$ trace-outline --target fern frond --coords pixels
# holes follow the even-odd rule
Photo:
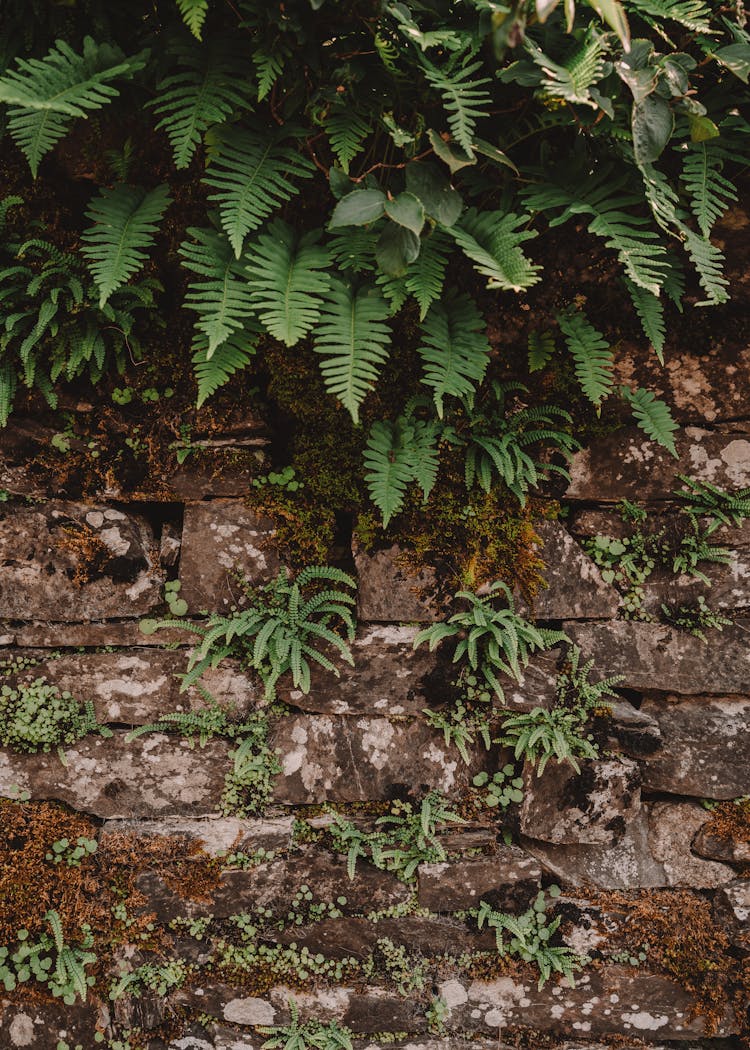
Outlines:
[[[255,50],[252,57],[256,69],[258,82],[257,99],[261,102],[271,90],[283,71],[285,61],[290,57],[290,51],[279,43],[273,51],[262,47]]]
[[[738,200],[736,188],[721,172],[725,158],[723,149],[716,146],[710,141],[691,144],[684,159],[681,178],[690,196],[690,207],[697,220],[700,231],[704,238],[708,238],[713,226],[732,203]]]
[[[659,298],[649,291],[637,285],[625,276],[623,279],[640,320],[644,333],[652,346],[660,362],[663,363],[663,354],[666,331],[663,303]]]
[[[347,107],[343,106],[337,106],[331,110],[324,122],[324,126],[332,149],[338,160],[344,172],[348,174],[351,161],[361,152],[365,138],[373,131],[370,124],[361,116]]]
[[[526,222],[528,217],[498,211],[492,212],[481,212],[475,209],[468,209],[455,224],[447,230],[467,257],[474,261],[476,271],[489,279],[486,287],[517,291],[528,288],[539,281],[540,266],[532,263],[522,252],[520,244],[538,235],[533,231],[519,230]]]
[[[657,19],[663,19],[675,21],[693,31],[703,33],[711,33],[711,9],[701,0],[630,0],[630,6],[639,12]]]
[[[375,269],[375,254],[377,239],[377,235],[371,228],[361,227],[348,227],[344,230],[336,231],[329,236],[327,244],[333,259],[338,269],[343,272],[350,270],[354,273],[372,273]]]
[[[438,68],[424,58],[422,62],[427,79],[442,95],[445,108],[448,113],[448,121],[453,137],[464,149],[471,151],[475,133],[476,121],[486,115],[492,98],[484,87],[492,82],[490,78],[485,77],[472,79],[483,64],[481,60],[467,64],[467,52],[455,53],[448,65]]]
[[[542,332],[535,330],[529,333],[527,342],[529,371],[533,373],[546,367],[556,348],[553,335],[549,330]]]
[[[575,372],[584,394],[595,406],[599,412],[602,400],[612,392],[614,359],[609,345],[600,332],[593,327],[581,311],[572,311],[567,313],[557,315],[557,320],[565,338],[566,344],[575,362]]]
[[[672,416],[669,408],[666,403],[656,398],[652,392],[640,387],[633,391],[628,386],[621,386],[620,391],[621,395],[632,407],[634,416],[639,427],[646,433],[648,437],[667,448],[673,457],[678,458],[675,443],[674,434],[679,428]]]
[[[387,356],[391,333],[385,321],[389,315],[388,304],[374,287],[365,285],[356,290],[334,278],[321,309],[320,321],[314,332],[314,350],[322,356],[321,369],[326,387],[349,411],[355,424],[359,422],[359,406],[377,378],[379,369]]]
[[[101,108],[120,93],[108,82],[120,77],[130,77],[145,65],[143,57],[126,58],[120,49],[105,43],[98,44],[90,37],[84,37],[82,55],[75,53],[66,42],[60,39],[44,58],[16,59],[17,69],[7,71],[0,79],[0,101],[9,105],[8,126],[11,136],[27,158],[32,174],[36,178],[41,159],[64,135],[72,118],[87,117],[90,111]]]
[[[570,103],[587,105],[596,109],[599,105],[590,97],[589,88],[600,81],[604,75],[606,53],[605,38],[594,29],[592,23],[581,45],[570,58],[561,64],[552,61],[537,47],[527,39],[526,46],[533,60],[546,75],[542,82],[542,88],[549,97],[555,99],[563,99]]]
[[[283,139],[284,132],[264,131],[251,132],[233,129],[226,134],[203,182],[217,191],[209,196],[209,200],[217,202],[220,210],[221,222],[238,259],[241,255],[245,238],[250,231],[257,229],[274,210],[299,192],[298,187],[290,180],[296,178],[309,178],[315,171],[314,165]]]
[[[432,305],[422,325],[422,341],[418,347],[425,373],[421,382],[433,388],[433,395],[439,418],[443,417],[443,400],[446,395],[465,399],[471,405],[476,387],[482,381],[489,361],[490,347],[486,337],[486,324],[472,299],[467,294],[450,295],[443,301]]]
[[[175,0],[183,21],[192,34],[199,40],[201,39],[202,28],[208,12],[209,0]]]
[[[404,277],[405,288],[416,300],[420,308],[420,320],[424,320],[431,304],[440,297],[443,288],[450,244],[448,237],[437,228],[430,236],[422,238],[420,252],[417,258],[410,264]]]
[[[330,258],[326,250],[318,243],[321,231],[311,231],[299,238],[293,229],[281,220],[275,220],[253,244],[250,254],[252,261],[245,266],[251,300],[262,322],[272,336],[290,346],[298,342],[312,327],[319,317],[323,294],[329,289],[330,277],[326,270],[330,265]]]
[[[247,366],[255,352],[258,332],[243,327],[242,331],[234,331],[209,355],[208,350],[208,338],[202,334],[196,336],[193,342],[192,360],[198,386],[197,408],[200,408],[208,398],[236,372]]]
[[[190,282],[184,303],[185,307],[196,312],[199,316],[195,326],[207,339],[206,355],[209,360],[216,349],[235,332],[244,329],[248,317],[253,315],[254,309],[244,272],[244,260],[237,261],[227,239],[220,233],[210,228],[190,228],[186,231],[193,240],[181,243],[179,252],[185,268],[198,275],[200,280]]]
[[[122,184],[118,184],[111,189],[102,189],[85,214],[94,224],[82,234],[82,251],[89,261],[88,267],[100,292],[99,307],[103,307],[111,295],[142,267],[147,258],[146,249],[152,246],[161,219],[171,201],[167,185],[161,185],[149,192]]]
[[[206,129],[222,123],[236,110],[249,108],[250,85],[243,76],[241,56],[233,41],[225,37],[218,37],[205,46],[182,42],[175,48],[180,71],[165,78],[157,85],[157,97],[146,104],[161,118],[155,128],[165,130],[171,144],[176,169],[183,169],[187,167]]]
[[[364,455],[364,461],[367,472],[365,476],[370,497],[380,511],[384,529],[397,513],[402,509],[408,485],[414,481],[418,483],[426,500],[435,482],[438,465],[437,435],[438,429],[434,422],[414,419],[407,413],[392,423],[388,421],[376,421],[371,428]]]

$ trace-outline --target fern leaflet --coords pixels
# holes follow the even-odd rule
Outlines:
[[[454,139],[465,149],[471,152],[477,119],[486,116],[491,97],[484,87],[493,81],[486,77],[473,80],[472,78],[483,65],[482,60],[464,65],[468,56],[466,52],[455,54],[446,66],[438,68],[425,59],[422,59],[426,77],[442,96],[445,108],[448,113],[448,122]]]
[[[692,144],[683,161],[682,179],[690,196],[690,206],[698,222],[699,228],[704,238],[708,238],[713,226],[726,210],[730,203],[738,201],[736,188],[722,173],[722,168],[725,157],[723,148],[716,147],[712,141]]]
[[[666,403],[660,400],[650,391],[643,388],[638,388],[634,391],[623,385],[620,389],[621,396],[632,406],[634,416],[639,427],[646,433],[648,437],[657,442],[667,449],[673,457],[678,458],[675,443],[674,434],[679,428],[672,416],[669,408]]]
[[[217,348],[234,333],[245,328],[247,318],[253,315],[254,309],[244,272],[243,261],[237,261],[226,238],[214,229],[190,227],[187,232],[194,242],[185,241],[180,248],[183,265],[202,279],[189,283],[184,305],[199,315],[195,328],[206,338],[206,358],[210,359]]]
[[[119,77],[129,77],[145,66],[143,55],[127,59],[120,49],[104,43],[98,44],[90,37],[84,38],[82,55],[76,54],[66,42],[59,40],[44,58],[17,59],[18,70],[8,70],[0,80],[0,101],[9,105],[8,128],[13,139],[26,156],[32,175],[36,177],[41,159],[65,134],[72,117],[88,117],[88,112],[102,107],[120,93],[108,82]]]
[[[471,298],[464,294],[449,296],[445,301],[432,305],[422,325],[423,340],[418,349],[425,371],[422,382],[432,388],[438,415],[442,419],[444,410],[443,400],[446,395],[465,398],[468,404],[472,404],[475,388],[483,379],[489,361],[490,347],[486,337],[486,324]]]
[[[614,359],[609,345],[600,332],[593,327],[581,311],[572,311],[567,313],[557,315],[557,320],[565,338],[566,344],[575,362],[575,372],[584,394],[595,406],[599,413],[601,402],[612,392]]]
[[[480,212],[475,209],[468,209],[455,225],[447,229],[465,255],[473,261],[477,272],[489,278],[487,287],[506,290],[521,291],[538,282],[541,267],[531,262],[522,252],[520,244],[537,236],[536,232],[517,229],[526,223],[528,217],[502,212]]]
[[[407,412],[394,421],[377,421],[372,426],[365,451],[364,461],[367,472],[365,476],[371,498],[380,511],[384,529],[403,506],[407,488],[414,480],[418,483],[426,500],[434,484],[438,470],[437,427],[434,421],[416,420]]]
[[[605,38],[590,26],[589,31],[580,48],[563,64],[558,64],[551,60],[538,48],[527,40],[527,47],[534,61],[547,76],[542,82],[542,86],[547,95],[556,99],[563,99],[571,103],[587,105],[597,109],[599,104],[590,97],[589,88],[602,79],[605,67]]]
[[[324,123],[330,144],[344,172],[348,174],[350,163],[362,149],[364,140],[372,130],[370,124],[363,118],[348,108],[343,106],[337,107],[331,110]]]
[[[349,411],[355,424],[359,422],[359,406],[377,378],[379,369],[388,355],[391,331],[384,322],[389,315],[388,305],[376,289],[365,285],[356,290],[334,278],[322,307],[320,321],[314,333],[314,350],[322,355],[321,370],[327,388]]]
[[[94,224],[82,234],[82,251],[89,261],[88,266],[100,293],[100,309],[111,295],[139,270],[147,258],[146,249],[153,245],[160,221],[171,201],[167,185],[161,185],[149,192],[120,183],[109,189],[102,189],[85,214]]]
[[[208,11],[209,4],[208,0],[175,0],[183,21],[193,35],[199,40],[201,39],[202,28],[206,18]]]
[[[295,196],[299,192],[291,178],[309,178],[315,170],[313,165],[282,139],[283,132],[261,131],[254,132],[232,129],[226,135],[203,181],[217,191],[209,196],[209,200],[218,202],[222,224],[238,259],[242,252],[245,236],[251,231],[260,227],[264,221],[279,205]]]
[[[329,289],[330,277],[324,271],[331,265],[327,250],[319,244],[320,231],[312,231],[299,238],[292,228],[280,220],[275,220],[252,245],[251,262],[246,265],[251,300],[261,320],[271,335],[291,347],[312,328],[319,317],[323,294]]]
[[[659,19],[667,19],[675,21],[695,32],[706,33],[711,33],[711,12],[708,6],[701,0],[631,0],[630,6],[641,13]]]
[[[255,352],[255,346],[258,336],[257,332],[248,327],[238,331],[234,331],[208,356],[208,338],[201,333],[194,338],[192,360],[198,386],[197,406],[199,409],[217,389],[228,381],[231,375],[247,366]]]
[[[159,83],[156,98],[147,103],[162,118],[155,127],[166,130],[172,149],[176,168],[183,169],[187,167],[206,130],[214,125],[223,123],[235,109],[248,109],[248,84],[237,74],[241,68],[240,59],[232,41],[221,36],[205,47],[182,43],[175,49],[181,71],[170,75]]]
[[[541,332],[534,330],[529,333],[527,346],[528,350],[528,366],[530,372],[540,371],[547,365],[555,350],[554,337],[550,331]]]
[[[419,255],[408,267],[404,280],[406,289],[416,300],[420,308],[420,320],[424,320],[431,304],[440,297],[443,287],[450,243],[447,236],[437,228],[429,237],[423,237]]]
[[[648,339],[660,362],[663,363],[663,354],[666,331],[663,303],[659,298],[649,291],[635,284],[625,276],[624,281],[641,322],[644,333]]]

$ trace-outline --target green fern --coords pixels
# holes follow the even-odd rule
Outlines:
[[[300,155],[294,147],[283,140],[289,138],[288,132],[257,131],[253,132],[232,129],[225,136],[204,180],[206,184],[217,191],[209,196],[209,200],[217,202],[220,210],[221,222],[238,259],[241,255],[245,238],[250,231],[257,229],[274,210],[299,192],[298,187],[290,180],[296,178],[309,178],[315,170],[311,162]]]
[[[566,344],[575,362],[575,372],[584,394],[595,405],[598,414],[603,399],[609,396],[613,387],[613,375],[614,359],[609,345],[600,332],[593,327],[581,311],[572,311],[567,313],[557,315],[557,320],[565,338]]]
[[[497,211],[480,212],[475,209],[468,209],[455,225],[447,229],[467,257],[472,260],[478,273],[488,278],[488,288],[518,291],[528,288],[539,281],[540,266],[532,263],[522,252],[520,244],[537,236],[536,232],[525,230],[519,232],[519,228],[526,224],[528,217]]]
[[[300,238],[290,226],[280,220],[275,220],[253,244],[249,253],[251,260],[245,267],[252,304],[269,333],[290,347],[308,333],[319,318],[323,295],[327,292],[330,282],[329,274],[323,271],[330,267],[330,258],[326,250],[318,243],[321,231],[312,230]]]
[[[657,442],[667,449],[673,457],[678,458],[675,443],[674,434],[679,428],[672,416],[669,407],[651,392],[643,388],[633,390],[623,385],[620,389],[621,396],[632,406],[634,416],[638,425],[647,435],[651,439]]]
[[[365,138],[371,133],[372,129],[368,121],[345,105],[341,105],[332,109],[324,121],[324,125],[331,147],[337,158],[344,172],[348,174],[351,161],[361,152]]]
[[[476,121],[486,115],[491,101],[491,97],[484,86],[493,82],[487,77],[472,79],[484,64],[481,60],[466,64],[469,55],[465,52],[455,53],[449,63],[439,69],[423,58],[424,73],[428,80],[441,94],[448,114],[448,122],[454,139],[467,151],[471,151],[475,133]]]
[[[435,483],[438,467],[438,427],[435,422],[416,419],[408,408],[395,422],[377,420],[371,428],[364,455],[365,477],[371,499],[381,513],[383,528],[387,527],[390,521],[403,507],[409,485],[417,482],[426,501]]]
[[[256,68],[258,85],[257,90],[257,101],[262,101],[270,92],[283,71],[285,62],[292,54],[286,46],[277,42],[276,46],[270,49],[258,48],[253,52],[253,62]]]
[[[193,35],[199,40],[201,39],[203,25],[207,16],[209,5],[209,0],[175,0],[183,21]]]
[[[207,360],[234,333],[244,329],[248,318],[254,315],[254,308],[244,271],[245,259],[238,261],[225,237],[214,229],[189,227],[187,232],[192,241],[183,242],[179,249],[184,267],[202,278],[189,284],[184,306],[199,315],[195,328],[207,339],[206,354]]]
[[[202,334],[195,336],[192,346],[193,351],[192,360],[198,386],[197,408],[200,408],[211,395],[229,380],[234,373],[241,370],[247,366],[255,352],[259,333],[248,326],[238,331],[233,331],[210,355],[208,351],[208,338]]]
[[[225,37],[217,37],[206,47],[180,41],[175,50],[180,71],[167,76],[157,85],[157,97],[146,104],[162,118],[155,127],[166,130],[172,149],[176,168],[183,169],[187,167],[206,130],[227,120],[234,111],[249,108],[249,85],[241,74],[242,64],[241,53],[232,40]]]
[[[708,238],[715,223],[732,203],[738,200],[736,188],[721,172],[726,156],[725,150],[711,140],[707,142],[693,143],[686,154],[683,162],[682,179],[689,194],[691,209],[697,220],[700,231],[704,238]]]
[[[356,289],[334,278],[321,310],[320,320],[314,332],[314,350],[322,356],[321,369],[326,387],[346,407],[355,423],[359,423],[359,407],[377,378],[379,369],[387,356],[391,335],[388,326],[384,323],[389,315],[389,309],[381,294],[372,286],[364,285]]]
[[[527,347],[529,372],[539,371],[546,367],[556,349],[553,335],[549,330],[542,332],[536,330],[529,332]]]
[[[554,99],[563,99],[570,103],[587,105],[597,109],[599,104],[589,95],[589,88],[600,81],[604,74],[606,53],[605,38],[594,29],[592,23],[583,42],[573,55],[562,64],[554,62],[527,39],[526,45],[534,62],[539,66],[546,75],[542,82],[542,88],[548,96]]]
[[[377,235],[372,228],[364,227],[349,227],[345,229],[332,232],[327,241],[327,246],[337,269],[342,272],[350,271],[355,274],[372,273],[376,269],[375,254]]]
[[[454,295],[431,306],[422,325],[422,341],[418,349],[425,371],[422,382],[433,389],[434,401],[439,417],[443,417],[443,399],[447,395],[466,399],[469,404],[473,403],[474,391],[484,377],[489,361],[490,348],[486,335],[486,324],[472,299],[464,294]]]
[[[640,320],[644,332],[661,363],[663,363],[663,353],[666,334],[663,302],[651,292],[635,284],[628,277],[623,279]]]
[[[118,184],[111,189],[102,189],[87,211],[86,216],[95,223],[82,234],[82,251],[89,261],[89,269],[100,292],[100,307],[104,306],[110,296],[141,268],[147,258],[146,249],[152,246],[161,218],[171,202],[166,184],[148,192],[140,188]]]
[[[82,55],[75,53],[66,42],[60,39],[44,58],[16,59],[17,69],[8,71],[0,79],[0,101],[8,105],[8,126],[11,136],[27,158],[32,174],[36,178],[41,160],[65,134],[73,118],[87,117],[89,112],[101,108],[120,93],[108,81],[131,77],[145,65],[144,55],[126,58],[120,49],[105,43],[98,44],[90,37],[84,37]]]
[[[443,289],[450,245],[449,237],[437,228],[430,236],[423,236],[418,257],[409,265],[404,280],[405,288],[416,300],[420,308],[420,321],[424,319],[432,303],[440,297]]]
[[[640,13],[659,19],[673,20],[695,32],[704,33],[711,33],[711,9],[701,0],[630,0],[630,6]]]

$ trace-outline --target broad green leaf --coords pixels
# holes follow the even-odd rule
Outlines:
[[[428,129],[428,136],[433,149],[436,155],[447,164],[452,173],[476,163],[476,157],[456,143],[444,140],[438,132]]]
[[[397,276],[405,272],[409,264],[418,257],[420,249],[420,238],[410,230],[390,221],[385,227],[378,241],[376,249],[376,258],[379,266],[384,273]]]
[[[334,210],[328,228],[333,229],[344,226],[359,226],[368,224],[378,219],[384,214],[386,199],[385,195],[382,191],[375,189],[359,189],[345,195],[337,204]]]
[[[407,190],[421,201],[427,214],[445,226],[452,226],[458,218],[463,208],[463,201],[461,196],[450,184],[449,180],[434,165],[423,162],[412,162],[405,168],[406,186]]]
[[[515,164],[498,148],[491,143],[481,138],[475,137],[473,143],[474,150],[479,153],[498,164],[508,167],[518,175],[518,170]]]
[[[716,59],[746,84],[750,75],[750,45],[743,43],[736,43],[720,49],[713,54]]]
[[[386,201],[385,212],[394,222],[419,236],[424,225],[425,217],[425,209],[423,203],[413,193],[406,191],[399,194],[395,199]]]
[[[653,94],[633,106],[632,121],[633,143],[636,161],[641,166],[652,163],[658,159],[670,139],[674,125],[674,118],[670,107],[666,101]]]

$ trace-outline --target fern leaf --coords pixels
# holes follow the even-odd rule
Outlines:
[[[89,261],[88,266],[100,293],[99,307],[103,307],[111,295],[139,270],[147,258],[146,249],[152,246],[159,222],[170,202],[167,185],[161,185],[149,192],[122,184],[118,184],[111,189],[102,189],[87,211],[86,216],[95,223],[82,234],[82,251]]]
[[[614,359],[608,343],[579,310],[557,315],[557,320],[565,338],[566,344],[575,362],[575,372],[584,394],[595,406],[598,413],[602,400],[612,392]]]
[[[318,319],[323,295],[328,289],[330,280],[328,273],[320,272],[330,267],[330,258],[327,252],[318,242],[321,231],[312,231],[299,238],[291,227],[278,219],[252,244],[251,261],[246,267],[251,299],[261,320],[271,335],[291,347],[308,332]]]
[[[528,334],[528,364],[530,373],[541,370],[547,365],[555,350],[554,337],[550,331],[541,332],[534,330]]]
[[[18,69],[7,71],[0,79],[0,101],[9,105],[8,128],[13,139],[26,156],[32,175],[36,177],[41,159],[64,135],[72,118],[87,117],[90,111],[101,108],[120,93],[108,82],[120,77],[130,77],[146,63],[141,55],[126,59],[121,50],[108,44],[98,44],[89,36],[83,41],[83,54],[76,54],[65,41],[59,40],[44,58],[16,59]]]
[[[632,407],[634,416],[639,427],[646,433],[648,437],[657,442],[667,449],[673,457],[678,458],[675,443],[674,434],[679,428],[672,416],[669,408],[666,403],[656,398],[652,392],[640,387],[633,391],[628,386],[622,386],[620,390],[621,395]]]
[[[276,50],[268,50],[264,48],[258,48],[253,54],[253,62],[256,67],[258,82],[258,88],[257,95],[258,101],[262,101],[271,90],[283,71],[284,64],[290,53],[285,47],[277,46]]]
[[[214,229],[190,227],[187,232],[194,242],[186,241],[179,247],[184,267],[198,275],[201,280],[189,283],[184,305],[200,315],[195,328],[207,338],[206,358],[210,359],[216,349],[235,332],[244,329],[248,317],[253,315],[254,309],[244,272],[243,260],[237,261],[227,239]]]
[[[249,108],[249,85],[241,75],[241,58],[233,41],[221,36],[205,47],[190,43],[181,43],[176,49],[180,71],[162,79],[157,88],[157,97],[148,104],[161,118],[156,127],[165,130],[171,145],[176,168],[183,169],[187,167],[206,130],[212,126],[223,123],[236,110]]]
[[[527,40],[527,47],[533,60],[546,75],[542,82],[542,88],[549,97],[556,99],[563,99],[571,103],[587,105],[597,109],[599,104],[590,97],[589,88],[602,79],[605,68],[605,38],[590,26],[584,41],[572,56],[562,64],[555,63],[538,48]]]
[[[258,335],[251,328],[234,332],[209,355],[207,337],[198,334],[194,339],[192,360],[198,386],[197,406],[199,409],[217,389],[228,381],[231,375],[247,366],[255,352],[255,346]]]
[[[651,292],[639,286],[625,277],[624,281],[641,322],[644,333],[655,351],[660,362],[663,363],[663,354],[666,331],[663,305],[661,300]]]
[[[364,463],[367,471],[365,478],[371,499],[381,513],[384,529],[403,506],[407,487],[414,479],[410,430],[398,422],[378,421],[371,428],[364,456]]]
[[[344,230],[336,231],[331,234],[326,244],[337,267],[342,272],[350,270],[354,273],[372,273],[375,269],[375,254],[377,239],[377,235],[371,228],[363,227],[349,227]]]
[[[528,217],[502,212],[480,212],[475,209],[468,209],[453,227],[447,230],[468,258],[474,262],[476,271],[488,278],[488,287],[506,290],[521,291],[538,282],[541,267],[531,262],[522,252],[520,244],[536,236],[536,232],[517,229],[526,223]]]
[[[471,153],[477,119],[486,116],[491,97],[484,87],[491,82],[491,78],[471,79],[483,65],[481,60],[466,65],[466,52],[455,54],[449,64],[441,68],[436,67],[423,58],[423,64],[426,77],[442,96],[445,108],[448,113],[448,122],[454,139],[466,150]]]
[[[715,223],[732,203],[738,200],[736,188],[722,173],[724,158],[722,150],[713,146],[712,142],[693,143],[683,161],[682,179],[689,194],[691,209],[696,218],[703,238],[708,238]]]
[[[444,302],[432,305],[422,325],[422,342],[418,348],[425,372],[421,382],[433,388],[433,395],[439,418],[443,417],[443,400],[446,395],[466,399],[471,405],[476,387],[483,379],[489,361],[490,347],[486,337],[486,325],[482,316],[468,295],[450,295]]]
[[[0,364],[0,427],[5,427],[11,413],[17,386],[17,375],[16,370],[12,363],[8,361],[2,361]]]
[[[327,389],[334,394],[349,411],[355,424],[359,422],[359,406],[376,379],[380,367],[388,355],[390,332],[385,320],[389,315],[388,304],[374,287],[363,286],[356,290],[338,280],[333,280],[321,311],[321,319],[314,333],[314,350],[322,355],[321,370]]]
[[[712,32],[710,8],[701,0],[631,0],[630,6],[640,13],[645,14],[657,19],[665,19],[675,21],[689,29],[695,32],[708,33]]]
[[[206,18],[208,11],[209,4],[208,0],[175,0],[183,21],[193,35],[199,40],[201,39],[202,28]]]
[[[420,321],[424,319],[431,305],[442,293],[448,259],[449,239],[441,230],[437,229],[430,235],[422,238],[420,252],[416,260],[411,263],[404,278],[405,288],[416,300],[420,308]]]
[[[331,110],[324,123],[324,127],[332,149],[336,156],[344,172],[348,174],[351,161],[361,152],[365,138],[373,130],[367,121],[347,107],[341,106]]]
[[[274,210],[299,192],[291,178],[309,178],[315,170],[311,162],[301,156],[293,146],[283,143],[282,133],[269,131],[255,132],[232,130],[227,134],[211,164],[205,183],[217,191],[209,196],[209,200],[218,202],[221,222],[238,259],[242,252],[245,236],[251,231],[257,229]]]

